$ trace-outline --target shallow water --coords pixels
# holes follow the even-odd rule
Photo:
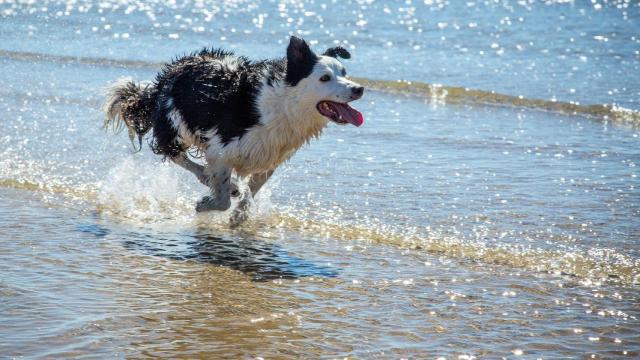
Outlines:
[[[0,27],[0,199],[0,353],[10,357],[252,357],[457,358],[464,355],[480,357],[639,357],[640,197],[639,187],[640,133],[637,123],[562,114],[517,106],[501,107],[447,101],[447,95],[426,97],[412,92],[369,91],[357,106],[366,115],[364,128],[333,126],[279,170],[259,198],[251,221],[240,229],[228,229],[227,214],[195,215],[193,205],[207,190],[178,168],[161,162],[147,149],[133,155],[126,135],[105,135],[99,110],[104,86],[120,76],[152,79],[158,62],[205,45],[230,47],[254,57],[281,55],[288,32],[297,29],[318,48],[346,38],[355,58],[346,63],[353,76],[386,80],[404,79],[481,89],[517,96],[639,109],[638,5],[630,2],[549,4],[412,2],[387,5],[377,2],[285,3],[238,1],[215,4],[126,3],[64,4],[39,2],[34,5],[2,3]]]

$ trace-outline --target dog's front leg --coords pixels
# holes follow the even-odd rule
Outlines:
[[[202,184],[209,187],[209,177],[205,172],[205,166],[201,165],[194,162],[187,157],[186,154],[183,153],[171,158],[172,162],[193,173]],[[237,184],[232,181],[231,186],[231,195],[234,197],[238,197],[240,194]]]
[[[251,175],[249,182],[249,191],[245,194],[243,198],[238,205],[234,210],[230,220],[232,227],[238,226],[248,219],[248,211],[251,205],[252,199],[266,182],[270,178],[274,171],[272,170],[265,173],[260,173]]]
[[[218,161],[205,170],[208,174],[208,184],[211,190],[211,196],[205,196],[196,204],[196,211],[201,212],[214,210],[223,211],[227,210],[231,205],[231,195],[232,191],[231,176],[231,168]]]
[[[194,174],[201,183],[209,187],[208,180],[209,178],[205,175],[204,166],[203,166],[192,161],[183,153],[182,153],[170,159],[174,162],[174,163],[189,171]]]

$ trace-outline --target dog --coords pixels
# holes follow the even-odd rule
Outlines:
[[[144,135],[153,131],[149,144],[153,152],[193,173],[199,181],[210,188],[210,194],[197,202],[196,211],[227,211],[231,205],[231,197],[242,197],[232,216],[232,222],[239,223],[244,221],[251,201],[279,165],[291,158],[299,148],[320,135],[330,121],[341,125],[350,124],[360,127],[363,123],[363,115],[348,104],[363,97],[364,87],[348,78],[344,67],[339,59],[349,59],[351,55],[345,48],[338,46],[329,48],[321,55],[316,55],[302,37],[290,36],[285,58],[255,61],[221,49],[205,49],[177,59],[163,67],[153,82],[137,83],[129,79],[120,79],[109,89],[104,107],[106,115],[105,126],[117,130],[126,127],[132,140],[137,136],[141,148]],[[206,165],[202,165],[191,160],[188,155],[191,148],[203,155]],[[248,190],[241,194],[234,179],[247,182]]]

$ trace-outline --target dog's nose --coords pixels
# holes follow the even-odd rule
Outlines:
[[[364,87],[362,86],[358,86],[360,87],[353,87],[352,90],[353,95],[357,98],[363,97],[362,96],[364,91]]]

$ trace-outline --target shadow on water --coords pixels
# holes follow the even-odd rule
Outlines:
[[[130,232],[122,235],[126,238],[122,242],[126,249],[141,252],[148,255],[157,256],[180,261],[195,261],[225,267],[243,272],[251,276],[253,281],[267,281],[275,279],[294,279],[313,276],[326,277],[334,277],[338,275],[336,269],[316,264],[301,258],[290,255],[281,246],[255,239],[222,237],[204,233],[182,234],[172,238],[162,233],[148,234]],[[75,227],[78,231],[100,237],[106,237],[110,232],[107,228],[96,224],[82,224]]]

